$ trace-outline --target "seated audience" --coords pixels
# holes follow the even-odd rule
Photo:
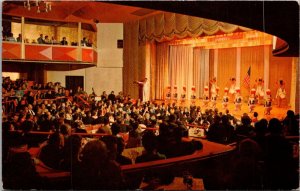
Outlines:
[[[54,169],[59,169],[59,165],[61,160],[62,160],[62,149],[64,145],[62,135],[58,133],[55,133],[51,134],[47,143],[44,147],[43,146],[39,155],[39,159],[47,166]]]
[[[106,146],[104,142],[98,140],[94,140],[87,143],[84,147],[81,153],[81,161],[76,169],[75,168],[72,174],[73,182],[73,189],[96,190],[117,190],[124,189],[124,180],[119,165],[115,162],[109,159],[107,152],[108,152]]]
[[[116,162],[117,162],[121,165],[127,165],[132,164],[132,163],[131,159],[122,155],[123,151],[125,147],[125,144],[123,138],[119,137],[117,139],[117,151]]]
[[[237,152],[237,153],[232,160],[230,164],[231,168],[230,185],[230,189],[245,190],[243,189],[250,190],[255,190],[262,189],[262,169],[259,162],[259,154],[261,153],[259,145],[254,141],[252,140],[247,138],[240,142]]]
[[[62,45],[68,45],[68,43],[66,39],[66,37],[63,37],[61,42],[59,43]]]
[[[65,142],[64,147],[62,151],[62,160],[60,160],[59,165],[59,169],[67,171],[72,171],[79,163],[79,154],[81,150],[82,142],[82,138],[78,135],[71,135]]]
[[[43,34],[40,34],[39,38],[37,39],[37,43],[40,44],[45,44],[45,42],[43,38]]]

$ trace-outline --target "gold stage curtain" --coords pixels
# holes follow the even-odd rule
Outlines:
[[[150,71],[155,73],[151,74],[152,80],[152,86],[151,90],[153,91],[151,96],[155,98],[153,99],[165,99],[166,89],[166,87],[170,85],[169,78],[168,70],[169,68],[169,47],[168,43],[157,43],[156,48],[156,49],[153,48],[151,52],[156,55],[156,62],[152,62],[151,68],[153,69]]]
[[[195,86],[196,90],[196,97],[198,98],[201,94],[201,92],[203,92],[204,83],[205,79],[204,80],[204,75],[201,75],[203,72],[204,67],[202,67],[201,62],[202,61],[201,56],[202,49],[200,48],[194,48],[193,55],[193,85]]]
[[[287,100],[287,104],[289,103],[290,99],[291,92],[292,78],[292,57],[278,57],[272,56],[271,50],[268,54],[270,54],[270,69],[269,74],[270,72],[269,79],[269,88],[271,91],[273,99],[274,98],[275,98],[278,86],[277,84],[277,82],[278,84],[280,79],[284,80],[285,84],[286,91],[287,95],[286,96]],[[299,78],[299,76],[296,77],[298,78],[297,81]]]
[[[154,75],[151,75],[152,79],[152,81],[154,81],[153,85],[151,89],[153,92],[152,91],[152,96],[154,95],[155,100],[156,99],[164,99],[165,95],[166,87],[170,85],[169,80],[169,71],[168,73],[169,65],[169,47],[168,43],[158,43],[156,46],[156,51],[153,47],[152,51],[155,51],[156,57],[156,62],[152,62],[151,65],[151,69],[153,73],[154,70]]]
[[[219,86],[220,90],[219,89],[220,95],[221,96],[222,96],[224,92],[224,88],[230,86],[229,79],[233,77],[236,77],[236,55],[237,53],[236,48],[226,48],[222,49],[218,49],[218,53],[217,72],[217,85]],[[209,78],[212,79],[212,77]]]
[[[154,15],[146,18],[139,21],[139,40],[144,41],[148,40],[152,41],[154,40],[159,42],[172,40],[176,38],[180,39],[188,37],[197,37],[203,34],[208,35],[213,35],[220,32],[231,33],[237,30],[243,31],[247,31],[252,30],[247,28],[231,24],[218,21],[185,15],[178,14],[174,13],[159,13],[161,14]]]
[[[259,80],[257,79],[260,78],[264,79],[264,58],[265,54],[269,54],[266,52],[264,52],[264,46],[256,46],[252,47],[242,47],[241,50],[241,68],[240,72],[241,78],[240,76],[241,93],[244,98],[245,99],[249,97],[250,90],[255,84],[255,80]],[[250,66],[251,66],[250,85],[250,89],[247,89],[243,84],[244,79]],[[273,67],[274,66],[270,65],[270,70],[272,66]]]
[[[169,71],[170,81],[172,95],[173,93],[173,88],[176,84],[177,86],[178,99],[180,99],[180,95],[182,94],[184,85],[186,87],[187,93],[186,95],[188,99],[190,96],[191,88],[193,84],[193,77],[192,79],[193,73],[193,47],[189,46],[170,46]]]

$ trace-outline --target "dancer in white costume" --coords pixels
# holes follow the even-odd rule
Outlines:
[[[232,77],[231,79],[230,77],[230,81],[229,90],[228,92],[231,100],[234,101],[235,94],[236,92],[236,87],[237,89],[236,84],[236,79]]]
[[[219,87],[216,87],[215,89],[215,93],[211,95],[211,108],[214,109],[216,108],[216,103],[218,95]]]
[[[235,107],[235,111],[240,111],[241,110],[242,100],[242,96],[240,94],[240,88],[236,88],[235,101],[234,99]]]
[[[266,92],[265,102],[264,106],[265,108],[265,115],[270,115],[270,111],[272,110],[272,105],[271,92],[269,88]]]
[[[250,96],[248,102],[249,112],[252,113],[255,107],[256,102],[255,95],[256,91],[253,87],[250,92]]]
[[[278,107],[281,107],[281,104],[284,99],[286,99],[286,95],[285,84],[286,83],[282,80],[279,81],[279,86],[277,90],[276,97],[276,98],[278,102]]]
[[[224,91],[224,95],[222,100],[222,104],[224,109],[227,109],[228,104],[229,100],[228,93],[228,88],[225,88]]]
[[[149,101],[150,94],[149,89],[150,91],[149,82],[147,78],[143,78],[145,79],[142,81],[136,81],[134,82],[140,85],[142,85],[143,90],[142,101],[145,102]]]
[[[204,105],[202,106],[207,107],[208,106],[209,100],[209,87],[206,85],[204,88],[203,101]]]
[[[216,77],[215,77],[211,80],[210,81],[211,89],[210,90],[211,96],[215,96],[216,92],[217,85],[216,82],[217,84]]]
[[[265,93],[264,90],[264,82],[262,78],[258,78],[260,79],[256,80],[255,88],[256,90],[256,94],[255,94],[257,99],[258,105],[264,98]]]

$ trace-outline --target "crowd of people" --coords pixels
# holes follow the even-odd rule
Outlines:
[[[69,45],[67,40],[66,37],[62,37],[62,40],[60,41],[56,40],[54,36],[51,37],[51,39],[48,35],[40,34],[40,35],[37,39],[32,41],[32,43],[43,44],[56,44],[65,45]],[[22,36],[20,33],[16,39],[13,35],[13,33],[9,33],[9,35],[5,36],[4,34],[3,39],[3,41],[16,42],[22,42]],[[88,37],[82,37],[84,38],[80,41],[80,45],[82,46],[91,47],[93,46],[93,44],[92,40],[87,38]],[[78,43],[76,42],[71,42],[70,46],[78,46]],[[25,39],[24,42],[26,43],[30,43],[28,39]]]
[[[230,114],[228,110],[224,113],[210,109],[203,110],[198,106],[182,107],[175,104],[159,104],[151,101],[143,102],[131,98],[121,92],[116,96],[113,91],[108,95],[104,91],[101,96],[97,96],[94,91],[90,96],[80,88],[75,92],[67,90],[58,82],[54,83],[49,82],[45,86],[35,83],[29,88],[26,80],[18,80],[14,82],[7,78],[3,78],[2,91],[9,97],[14,96],[16,91],[23,91],[24,94],[16,98],[15,110],[7,113],[3,118],[2,130],[3,138],[3,176],[4,188],[15,189],[43,188],[43,184],[47,181],[39,176],[35,169],[36,160],[40,161],[52,169],[62,170],[71,172],[73,189],[124,189],[129,188],[119,166],[132,164],[132,160],[122,155],[123,150],[127,148],[144,147],[144,153],[136,158],[135,163],[166,159],[191,154],[203,148],[201,141],[196,139],[186,142],[181,138],[189,136],[189,124],[203,126],[207,140],[223,144],[240,142],[231,164],[232,168],[226,188],[241,189],[262,189],[262,185],[269,189],[289,189],[293,187],[292,182],[296,176],[298,166],[293,159],[293,147],[285,137],[289,135],[299,136],[299,115],[295,115],[293,111],[288,111],[285,119],[274,118],[269,121],[262,119],[258,120],[256,113],[254,117],[245,114],[239,119]],[[98,138],[85,138],[73,133],[88,133],[84,127],[89,124],[103,124],[96,132],[107,134]],[[41,150],[38,159],[32,160],[26,149],[39,146]],[[52,132],[48,135],[32,135],[29,131]],[[145,173],[144,181],[150,181],[155,175]],[[120,133],[128,133],[130,138],[125,142]],[[144,129],[143,127],[158,127],[157,131]],[[77,99],[75,95],[80,95],[84,101]],[[263,171],[261,165],[262,161],[264,165]],[[259,176],[264,177],[263,181]]]

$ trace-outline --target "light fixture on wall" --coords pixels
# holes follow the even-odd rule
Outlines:
[[[52,8],[50,2],[48,2],[41,0],[36,0],[32,1],[30,0],[26,0],[28,1],[24,1],[24,8],[27,8],[29,12],[31,9],[31,7],[37,7],[37,13],[46,12],[50,12]]]

